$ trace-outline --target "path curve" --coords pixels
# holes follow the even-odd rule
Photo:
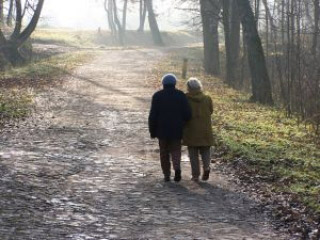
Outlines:
[[[272,230],[270,222],[259,206],[244,195],[234,192],[235,187],[218,173],[214,173],[209,183],[196,184],[189,180],[189,162],[183,162],[183,180],[180,184],[162,182],[156,142],[150,140],[147,127],[147,118],[150,100],[153,90],[147,84],[153,66],[165,53],[160,50],[142,49],[138,50],[108,51],[101,52],[89,63],[79,67],[68,77],[63,85],[45,92],[37,98],[36,115],[31,122],[13,130],[8,128],[1,133],[0,141],[0,240],[24,240],[39,239],[46,240],[129,239],[227,239],[231,240],[248,239],[287,239]]]

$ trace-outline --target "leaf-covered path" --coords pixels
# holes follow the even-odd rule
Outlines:
[[[147,120],[150,99],[154,90],[147,85],[153,65],[165,54],[159,50],[124,50],[99,53],[90,63],[80,66],[66,78],[64,84],[41,94],[37,99],[35,116],[19,128],[12,129],[8,127],[1,132],[0,143],[0,239],[5,240],[44,240],[127,239],[236,239],[287,239],[273,231],[270,222],[258,205],[245,196],[234,191],[236,186],[228,182],[224,176],[215,171],[209,182],[197,184],[190,181],[188,161],[183,162],[183,180],[180,184],[162,182],[156,142],[149,139]]]

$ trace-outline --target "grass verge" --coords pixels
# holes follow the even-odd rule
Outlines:
[[[215,110],[213,120],[213,128],[217,137],[216,151],[221,153],[220,157],[226,162],[241,166],[242,175],[252,182],[258,181],[267,183],[269,194],[289,194],[302,203],[313,213],[320,214],[320,142],[310,126],[298,124],[297,118],[286,118],[285,112],[279,109],[248,102],[249,95],[232,89],[227,86],[219,79],[205,75],[202,68],[202,48],[184,48],[173,52],[170,57],[161,63],[156,71],[159,80],[163,73],[172,72],[181,77],[182,59],[189,58],[189,76],[197,77],[203,81],[205,89],[213,98]],[[180,88],[185,89],[183,80],[180,84]]]
[[[15,68],[11,67],[2,72],[0,76],[0,126],[9,121],[15,121],[27,116],[30,111],[36,91],[40,90],[49,85],[57,84],[62,77],[70,73],[72,69],[86,61],[92,54],[85,52],[74,52],[54,56],[49,58],[27,64],[27,65]]]
[[[32,36],[32,41],[37,43],[48,44],[53,44],[65,46],[78,47],[94,47],[117,46],[119,45],[109,31],[101,30],[83,30],[57,29],[37,29]],[[197,43],[201,41],[201,36],[200,34],[182,31],[178,31],[174,32],[162,32],[162,36],[166,46],[183,45]],[[152,36],[149,31],[142,33],[135,31],[131,30],[126,32],[125,46],[138,46],[142,47],[149,46],[149,47],[154,45]]]

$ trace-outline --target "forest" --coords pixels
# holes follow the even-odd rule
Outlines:
[[[214,239],[320,239],[320,0],[97,0],[92,4],[104,17],[93,29],[56,27],[55,22],[47,17],[46,3],[54,0],[0,0],[0,239]],[[154,104],[153,93],[165,89],[164,80],[168,72],[177,78],[177,88],[189,95],[188,78],[201,80],[201,90],[212,100],[213,110],[211,121],[214,143],[210,148],[210,181],[193,182],[189,175],[193,170],[189,146],[182,147],[181,158],[182,183],[165,183],[160,180],[163,152],[161,143],[149,138],[148,115]],[[73,3],[89,8],[85,0]],[[78,13],[70,7],[70,18]],[[88,21],[98,19],[89,16],[81,16]],[[172,166],[176,164],[172,153]]]

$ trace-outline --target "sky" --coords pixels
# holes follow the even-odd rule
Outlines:
[[[106,16],[103,6],[103,0],[46,0],[43,11],[42,18],[40,25],[44,26],[48,25],[60,28],[92,29],[96,29],[100,27],[107,30],[108,26]],[[180,23],[181,23],[184,16],[184,13],[176,9],[172,0],[154,0],[154,3],[160,27],[163,30],[178,30],[183,28]],[[129,4],[128,23],[128,29],[137,29],[138,25],[138,4],[135,4],[135,7]],[[118,7],[122,5],[121,3]]]

